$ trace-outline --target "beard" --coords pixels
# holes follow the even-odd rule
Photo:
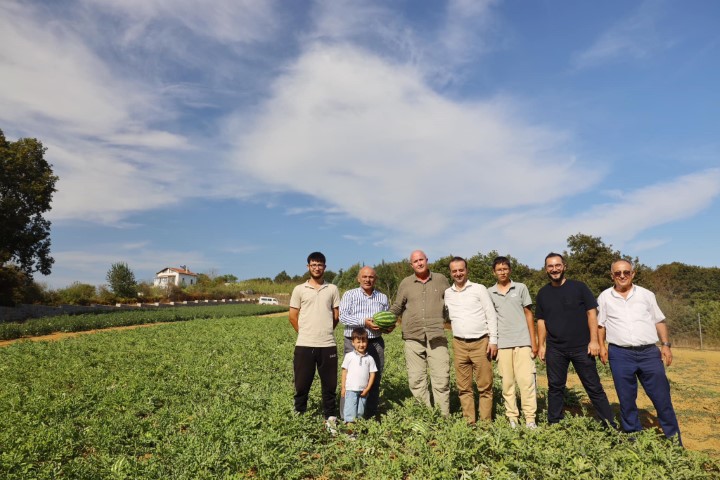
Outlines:
[[[561,272],[559,277],[555,281],[550,273],[547,274],[547,275],[550,281],[553,282],[563,282],[561,281],[565,278],[564,277],[565,271]]]

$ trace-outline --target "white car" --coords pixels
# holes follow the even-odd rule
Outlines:
[[[272,297],[260,297],[258,300],[258,304],[271,305],[279,305],[279,303],[277,299]]]

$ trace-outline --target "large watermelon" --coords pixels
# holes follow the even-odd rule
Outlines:
[[[373,322],[378,326],[382,328],[387,328],[395,326],[397,321],[397,317],[393,313],[389,311],[382,311],[373,315]]]

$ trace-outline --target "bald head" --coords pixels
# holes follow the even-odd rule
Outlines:
[[[368,295],[372,294],[374,287],[377,278],[375,270],[370,267],[366,266],[361,268],[358,274],[357,279],[360,286]]]

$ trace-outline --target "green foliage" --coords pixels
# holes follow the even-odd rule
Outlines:
[[[260,315],[288,311],[285,307],[279,306],[250,304],[237,304],[233,305],[166,307],[156,307],[141,309],[111,311],[95,313],[57,316],[31,319],[21,323],[8,323],[0,324],[0,340],[7,340],[30,336],[46,335],[57,332],[76,332],[113,327],[145,324],[232,317],[244,315]]]
[[[14,306],[21,303],[29,304],[36,303],[40,303],[47,298],[43,287],[32,280],[28,274],[19,268],[13,265],[9,265],[4,268],[0,268],[0,306]]]
[[[238,277],[232,274],[226,274],[216,277],[215,281],[219,283],[234,283],[238,281]]]
[[[634,479],[638,478],[711,479],[720,476],[720,465],[710,457],[674,446],[649,429],[631,438],[605,429],[587,416],[570,416],[556,426],[541,425],[537,430],[511,429],[502,417],[489,425],[470,428],[457,412],[449,419],[414,402],[408,390],[400,337],[396,333],[386,336],[386,374],[383,379],[382,422],[360,421],[356,423],[357,440],[327,434],[322,425],[319,381],[312,386],[308,413],[298,416],[292,412],[292,354],[296,337],[286,319],[240,317],[187,322],[155,328],[96,334],[59,342],[22,342],[0,350],[0,359],[0,477],[7,479],[96,478],[164,479],[168,478],[351,479],[357,478],[440,479],[476,478],[511,479]]]
[[[111,265],[109,271],[107,272],[106,279],[111,289],[116,296],[127,298],[133,298],[137,296],[137,283],[133,272],[129,267],[127,263],[119,262]]]
[[[361,265],[357,263],[348,268],[346,271],[341,271],[337,274],[332,283],[338,286],[341,291],[344,291],[358,287],[358,283],[357,279]]]
[[[56,291],[55,295],[59,304],[77,305],[88,305],[92,303],[96,303],[96,290],[95,286],[78,282],[75,282],[67,287]]]
[[[277,274],[273,280],[274,283],[287,283],[291,281],[293,279],[287,274],[288,273],[284,270]]]
[[[38,271],[45,275],[49,274],[54,261],[50,256],[50,222],[44,218],[43,214],[50,210],[52,198],[58,177],[53,174],[52,167],[44,158],[45,148],[37,139],[25,138],[12,142],[8,142],[0,129],[0,270],[10,262],[16,265],[29,276]]]
[[[598,237],[578,233],[567,238],[569,251],[564,252],[565,259],[568,265],[568,277],[586,283],[592,292],[597,296],[604,290],[613,286],[613,282],[611,278],[611,264],[616,260],[621,258],[637,264],[638,260],[623,254],[619,251],[612,249],[612,245],[607,245]],[[641,277],[637,276],[637,282]]]

